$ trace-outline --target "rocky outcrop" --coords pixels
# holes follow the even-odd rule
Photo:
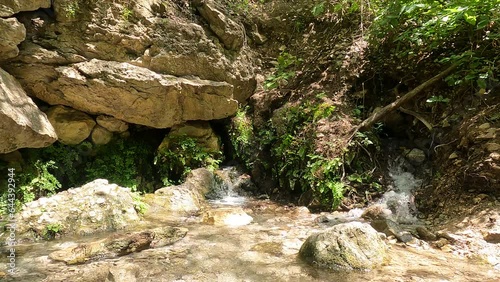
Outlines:
[[[51,235],[78,234],[82,235],[95,233],[101,231],[122,229],[139,221],[139,217],[134,207],[135,203],[129,188],[124,188],[114,184],[109,184],[107,180],[99,179],[77,188],[69,189],[48,198],[41,198],[36,201],[28,203],[17,216],[17,235],[21,238],[35,239],[41,237],[47,238]]]
[[[238,50],[243,47],[244,41],[244,31],[243,26],[239,25],[235,22],[227,17],[220,11],[213,6],[213,4],[206,0],[199,0],[194,2],[198,5],[197,8],[201,15],[209,24],[210,28],[218,37],[227,49],[234,50]]]
[[[350,222],[337,225],[325,232],[311,235],[303,244],[299,252],[299,256],[307,262],[319,266],[333,269],[348,270],[357,269],[355,270],[372,269],[380,265],[385,261],[387,256],[386,251],[387,248],[380,236],[372,227],[367,224],[356,222]]]
[[[188,79],[159,74],[144,68],[128,64],[94,59],[88,62],[77,63],[71,66],[59,67],[55,69],[54,77],[49,78],[44,70],[35,74],[39,80],[36,86],[41,88],[33,93],[36,97],[51,104],[62,104],[89,113],[110,115],[123,121],[158,128],[168,128],[188,120],[206,120],[219,119],[231,116],[237,111],[238,102],[232,98],[232,86],[227,83],[196,79]],[[45,80],[50,80],[49,84],[41,82]]]
[[[3,38],[0,42],[0,61],[3,60],[12,58],[17,56],[19,52],[17,45],[21,43],[25,38],[26,34],[26,30],[24,26],[15,18],[11,18],[5,19],[0,18],[0,38]],[[0,8],[1,11],[1,5]]]
[[[102,2],[84,1],[75,1],[78,5],[68,7],[69,1],[54,1],[55,16],[41,11],[21,15],[19,19],[27,28],[27,40],[20,45],[20,55],[6,64],[6,70],[18,78],[29,94],[53,105],[65,105],[87,113],[111,116],[126,122],[158,128],[166,128],[191,120],[208,120],[225,118],[234,114],[238,103],[247,99],[253,92],[256,86],[253,55],[249,48],[240,42],[237,51],[229,53],[221,45],[209,29],[199,24],[199,19],[181,5],[174,5],[169,1],[132,1],[126,5],[119,2],[107,0]],[[232,34],[234,26],[241,37],[243,32],[237,23],[225,17],[226,27],[224,33]],[[125,18],[123,11],[129,12]]]
[[[62,261],[69,265],[85,263],[92,260],[110,258],[121,256],[151,248],[157,248],[173,244],[183,238],[187,232],[187,228],[181,228],[166,226],[150,230],[123,235],[116,238],[116,236],[103,240],[85,244],[81,244],[77,246],[53,252],[49,254],[49,258],[56,261]]]
[[[54,106],[47,113],[48,119],[55,129],[61,143],[69,145],[75,145],[80,143],[89,137],[96,123],[90,116],[82,112],[63,106]]]
[[[5,72],[4,70],[0,69],[0,134],[1,138],[0,147],[0,154],[14,151],[20,148],[38,148],[48,146],[57,140],[57,136],[52,126],[44,113],[39,110],[32,100],[26,94],[14,77]]]
[[[32,0],[28,1],[24,0],[0,0],[0,17],[8,17],[18,13],[22,11],[32,11],[36,10],[40,8],[49,8],[51,5],[51,0]]]
[[[195,139],[198,144],[209,152],[216,153],[220,151],[221,147],[220,140],[213,130],[208,122],[198,121],[194,122],[190,122],[175,126],[172,129],[169,133],[164,139],[160,145],[158,150],[169,148],[170,144],[172,143],[172,139],[178,138],[183,136],[188,137]]]

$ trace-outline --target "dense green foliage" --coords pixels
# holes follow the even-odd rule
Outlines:
[[[170,137],[169,144],[163,148],[159,148],[154,159],[154,163],[164,185],[178,184],[183,181],[190,171],[195,168],[206,167],[210,169],[216,169],[222,160],[222,156],[221,152],[211,152],[197,143],[196,139],[186,136],[173,136],[175,137]]]
[[[387,63],[386,58],[396,62],[404,60],[405,64],[401,71],[413,71],[424,64],[428,65],[433,63],[444,64],[458,63],[461,67],[459,71],[449,76],[447,80],[450,85],[457,85],[466,83],[477,90],[491,88],[493,84],[498,83],[498,62],[500,58],[500,27],[498,23],[500,16],[500,6],[498,0],[462,0],[442,1],[420,0],[400,0],[398,1],[375,1],[377,16],[371,28],[370,40],[374,49],[378,49],[378,56],[373,58],[382,66]]]
[[[42,149],[23,149],[24,164],[16,173],[16,207],[20,208],[22,204],[46,196],[52,195],[64,189],[78,186],[98,178],[104,178],[119,185],[143,192],[152,192],[155,187],[153,165],[154,147],[145,142],[132,139],[117,139],[106,145],[94,147],[89,141],[73,146],[58,143]],[[0,211],[5,212],[7,194],[3,193],[0,199]]]
[[[294,77],[296,72],[292,69],[295,67],[302,61],[297,57],[287,52],[283,46],[279,55],[275,63],[274,72],[266,78],[266,80],[264,83],[264,88],[268,90],[278,88],[276,87],[287,85],[290,80]]]
[[[91,180],[101,178],[107,179],[111,182],[122,186],[131,188],[133,191],[138,190],[146,192],[151,192],[154,190],[152,186],[153,179],[151,178],[153,171],[152,163],[154,148],[150,145],[144,142],[131,139],[120,139],[106,145],[96,148],[94,152],[94,156],[87,164],[85,168],[86,175],[85,180]]]
[[[323,119],[337,119],[335,106],[319,101],[306,101],[300,104],[282,109],[265,127],[255,130],[248,115],[248,109],[240,110],[232,122],[230,134],[237,158],[245,162],[246,167],[251,169],[256,157],[256,152],[263,151],[270,155],[270,160],[264,164],[271,172],[274,179],[283,190],[298,194],[311,191],[317,199],[321,199],[321,204],[327,207],[335,208],[340,204],[346,189],[352,189],[359,184],[369,186],[369,188],[380,189],[380,185],[372,179],[371,171],[367,168],[371,163],[363,159],[362,155],[368,147],[375,145],[367,135],[359,133],[347,149],[343,149],[341,155],[334,157],[329,157],[317,149],[316,135],[318,122]],[[333,144],[329,146],[337,146]]]

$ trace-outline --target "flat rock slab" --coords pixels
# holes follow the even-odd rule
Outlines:
[[[95,242],[85,244],[81,244],[77,246],[53,252],[49,256],[52,260],[65,262],[67,265],[79,264],[94,260],[110,258],[121,256],[151,248],[157,248],[170,245],[182,239],[187,233],[187,229],[175,227],[166,226],[145,231],[128,234],[113,238],[113,237]]]
[[[91,61],[55,68],[56,79],[43,86],[46,90],[33,92],[36,97],[51,104],[57,104],[66,105],[78,110],[94,114],[105,114],[126,122],[158,128],[170,128],[175,125],[191,120],[210,120],[226,118],[236,113],[238,104],[233,98],[233,86],[225,82],[218,82],[193,78],[189,79],[159,74],[148,69],[130,64],[92,59]]]

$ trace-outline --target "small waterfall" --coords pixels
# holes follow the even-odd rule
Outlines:
[[[406,159],[399,157],[393,164],[389,166],[389,175],[392,181],[392,185],[389,185],[389,190],[385,193],[380,201],[380,203],[392,211],[392,218],[400,223],[414,223],[418,220],[415,216],[416,208],[413,195],[414,190],[422,185],[422,180],[418,179],[411,173],[404,170]]]
[[[248,181],[241,172],[239,172],[237,168],[232,166],[227,166],[229,167],[224,167],[219,170],[215,172],[218,187],[215,190],[211,195],[207,195],[207,199],[209,199],[209,202],[216,205],[231,206],[239,206],[244,204],[247,199],[243,194],[242,188],[243,182]]]

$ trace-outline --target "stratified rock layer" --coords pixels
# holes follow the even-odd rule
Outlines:
[[[62,104],[89,113],[110,115],[118,119],[128,122],[158,128],[168,128],[188,120],[208,120],[219,119],[231,116],[237,111],[238,102],[232,98],[233,87],[225,82],[219,82],[197,79],[188,79],[159,74],[145,68],[135,66],[128,63],[123,63],[93,59],[92,61],[56,68],[54,73],[32,70],[32,78],[37,80],[32,89],[35,96],[51,104]]]

